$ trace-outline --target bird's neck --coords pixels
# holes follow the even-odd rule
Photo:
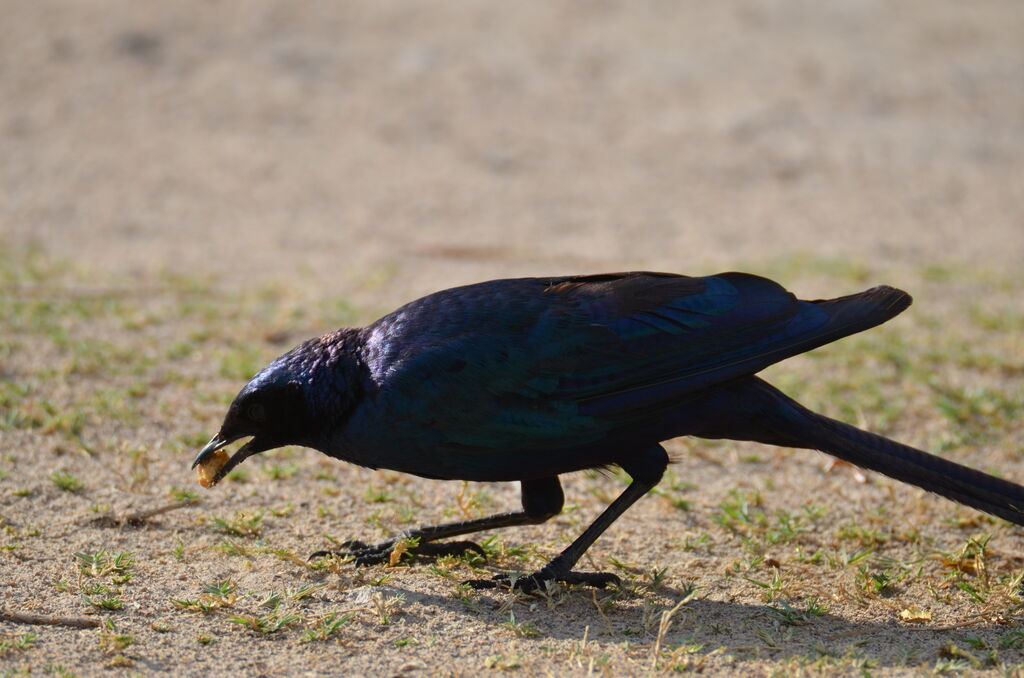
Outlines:
[[[322,355],[308,385],[307,405],[310,409],[310,420],[317,423],[313,428],[313,443],[321,443],[334,438],[338,431],[343,429],[365,395],[369,383],[368,372],[360,350],[361,340],[360,330],[345,328],[320,338]]]

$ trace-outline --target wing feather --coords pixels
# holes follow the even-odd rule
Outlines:
[[[758,371],[779,360],[888,319],[906,307],[910,297],[886,287],[828,302],[801,302],[775,282],[749,274],[727,273],[701,278],[652,273],[623,273],[564,278],[496,281],[442,292],[414,303],[379,321],[379,332],[398,334],[389,345],[416,348],[379,359],[393,411],[399,401],[410,424],[435,428],[440,443],[466,450],[552,449],[596,441],[623,427],[638,427],[699,389]]]

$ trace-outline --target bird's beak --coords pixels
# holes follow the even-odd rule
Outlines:
[[[222,438],[219,433],[211,439],[199,452],[192,463],[190,468],[193,469],[197,466],[205,461],[214,453],[232,442],[237,438],[230,439]]]
[[[211,486],[217,483],[240,463],[250,456],[274,447],[273,445],[268,445],[254,436],[233,454],[221,468],[215,473],[210,482]],[[246,436],[245,435],[223,438],[219,434],[211,439],[203,449],[199,451],[191,466],[193,469],[219,450],[234,441]]]

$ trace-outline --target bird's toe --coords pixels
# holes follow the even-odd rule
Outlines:
[[[407,551],[415,556],[436,557],[442,557],[447,556],[460,557],[464,555],[468,552],[476,554],[486,559],[486,553],[480,545],[474,542],[466,540],[443,542],[430,542],[422,544]]]
[[[308,557],[308,561],[329,556],[351,560],[355,566],[359,567],[383,564],[395,564],[403,555],[415,558],[434,558],[448,556],[461,557],[468,553],[472,553],[486,559],[486,553],[480,545],[471,541],[428,542],[411,545],[407,544],[399,550],[395,549],[404,541],[400,537],[373,545],[355,540],[349,540],[341,543],[338,549],[317,551]]]
[[[564,577],[559,578],[559,581],[569,584],[581,584],[590,586],[596,588],[605,588],[610,585],[621,587],[621,579],[617,576],[611,573],[601,572],[581,572],[571,571]]]
[[[370,546],[362,541],[356,540],[347,540],[340,543],[339,548],[354,552],[368,549]]]

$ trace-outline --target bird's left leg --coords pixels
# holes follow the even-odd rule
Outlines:
[[[486,530],[544,522],[561,511],[565,499],[557,476],[545,478],[521,481],[522,511],[508,512],[480,518],[422,527],[406,531],[387,541],[370,545],[360,541],[347,541],[341,544],[339,549],[318,551],[309,556],[310,560],[328,555],[351,556],[357,566],[375,565],[390,562],[395,547],[401,542],[414,539],[417,543],[403,551],[413,556],[434,557],[449,555],[461,555],[467,551],[474,551],[485,556],[483,549],[473,541],[461,541],[433,543],[437,540]]]
[[[571,584],[586,584],[600,588],[621,582],[615,574],[600,572],[577,572],[572,570],[584,553],[603,532],[625,511],[659,482],[668,464],[668,455],[660,445],[656,445],[634,458],[619,464],[634,480],[577,539],[540,570],[528,576],[513,579],[506,575],[499,575],[492,580],[471,580],[466,583],[477,589],[504,587],[520,590],[528,593],[545,587],[548,580]]]

